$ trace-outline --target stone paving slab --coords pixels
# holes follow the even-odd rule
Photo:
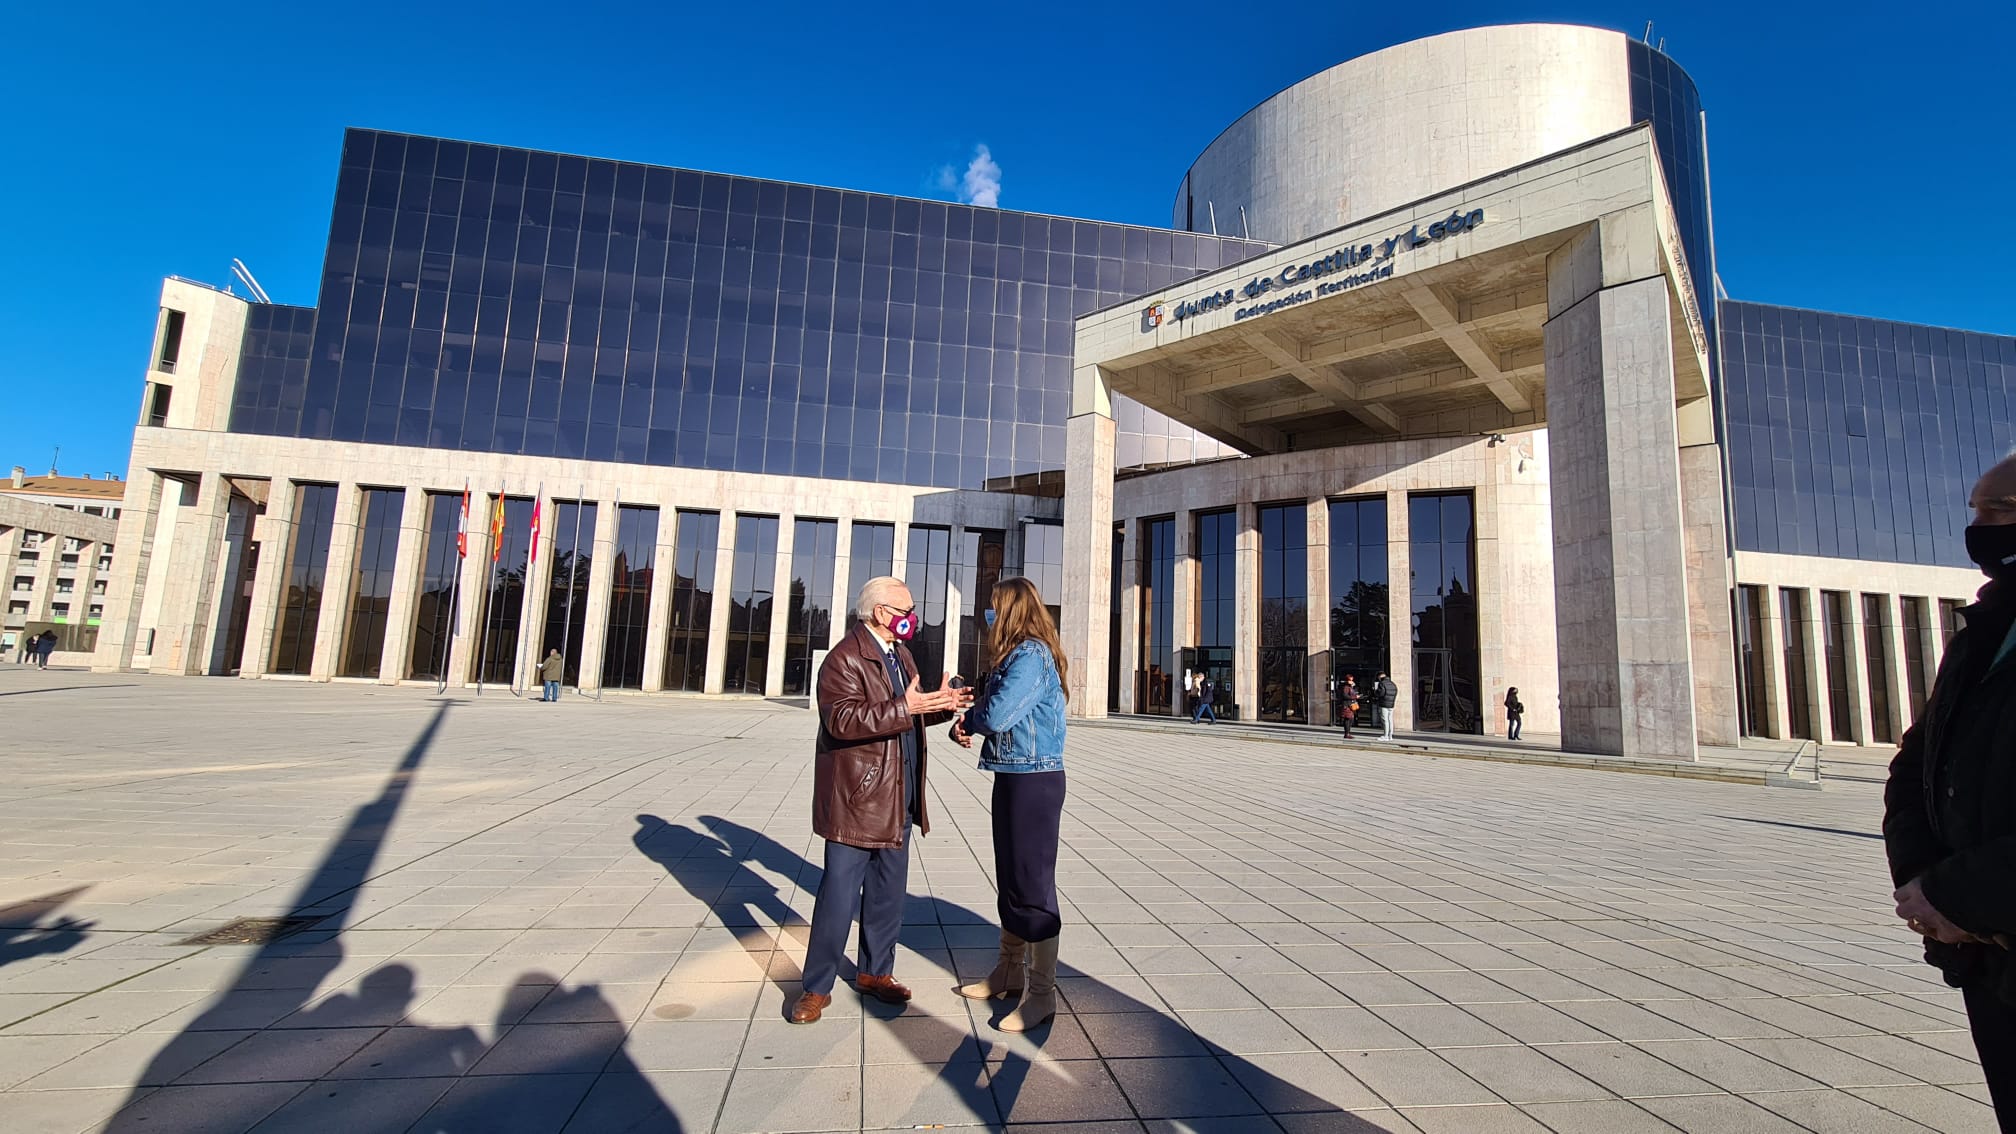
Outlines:
[[[1961,1006],[1892,921],[1879,839],[1880,766],[1812,792],[1294,743],[1239,731],[1074,728],[1059,878],[1066,916],[1060,1017],[1027,1037],[994,1030],[1007,1005],[964,1002],[949,991],[994,960],[987,777],[948,744],[934,747],[932,835],[918,843],[897,970],[918,994],[902,1011],[840,991],[825,1021],[805,1029],[781,1021],[797,982],[821,849],[808,830],[811,718],[800,708],[753,700],[571,695],[560,704],[349,683],[164,679],[0,667],[0,713],[17,739],[0,782],[0,1131],[89,1131],[808,1131],[901,1130],[1302,1132],[1993,1131]],[[313,928],[265,945],[182,944],[237,917],[319,917]]]

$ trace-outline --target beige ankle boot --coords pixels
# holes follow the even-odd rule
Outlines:
[[[1044,941],[1030,943],[1030,961],[1027,987],[1016,1009],[996,1025],[999,1030],[1010,1032],[1023,1032],[1031,1030],[1050,1020],[1056,1012],[1056,972],[1059,938],[1053,937]]]
[[[1020,993],[1024,986],[1024,960],[1028,944],[1004,929],[1001,933],[999,959],[994,969],[979,982],[958,987],[954,990],[960,996],[975,1000],[1004,999]]]

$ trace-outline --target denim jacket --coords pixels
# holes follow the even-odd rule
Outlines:
[[[1062,771],[1065,733],[1065,696],[1047,648],[1034,639],[1023,641],[1000,662],[986,680],[982,693],[963,719],[963,727],[970,733],[985,736],[978,765],[981,769],[1001,773]]]

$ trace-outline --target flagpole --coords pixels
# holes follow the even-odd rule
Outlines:
[[[465,491],[461,501],[457,540],[457,551],[452,578],[449,622],[442,647],[439,666],[439,686],[436,695],[444,695],[449,682],[449,667],[452,648],[460,628],[459,595],[460,578],[466,564],[467,530],[470,499],[470,485],[465,477]]]
[[[615,492],[612,505],[616,510],[611,528],[620,534],[620,521],[621,517],[620,506],[620,487]],[[603,690],[606,685],[606,672],[602,680],[598,680],[598,687],[593,699],[598,703],[601,701]],[[605,613],[605,642],[604,651],[606,664],[607,652],[606,634],[609,615]],[[577,671],[577,694],[581,692]],[[591,562],[591,583],[592,581],[592,560]],[[611,566],[613,571],[614,563],[613,558]],[[613,574],[612,576],[612,588],[613,586]]]
[[[528,551],[528,564],[521,582],[520,609],[520,623],[514,644],[514,654],[512,658],[509,689],[514,697],[523,697],[523,692],[520,683],[523,676],[521,671],[523,663],[527,628],[523,621],[525,602],[529,595],[531,555],[536,553]],[[499,503],[500,513],[504,509],[505,493],[500,483]],[[504,521],[508,527],[508,513]],[[503,618],[500,610],[500,626]]]
[[[585,483],[580,488],[580,498],[576,504],[576,521],[573,532],[572,553],[569,564],[568,588],[563,623],[562,645],[563,659],[571,650],[571,620],[576,582],[578,577],[579,541],[582,513],[585,500]],[[585,657],[576,661],[576,692],[580,693],[580,673]],[[558,568],[557,555],[553,566]]]

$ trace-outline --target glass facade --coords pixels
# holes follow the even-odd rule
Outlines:
[[[1383,496],[1361,499],[1339,500],[1329,502],[1330,640],[1334,673],[1340,686],[1345,675],[1355,676],[1360,690],[1370,689],[1378,674],[1390,671],[1387,501]]]
[[[1257,716],[1264,721],[1303,722],[1307,720],[1307,509],[1304,503],[1261,506],[1257,511],[1260,536],[1260,586],[1258,650],[1260,704]]]
[[[1792,739],[1818,739],[1812,717],[1809,680],[1807,638],[1808,606],[1806,592],[1800,589],[1780,588],[1782,633],[1784,637],[1784,676],[1789,729]]]
[[[348,626],[343,638],[343,660],[338,672],[340,676],[370,678],[380,676],[404,500],[404,490],[367,488],[360,492],[361,515],[352,585]]]
[[[612,589],[604,640],[601,685],[606,688],[642,688],[649,632],[650,590],[654,576],[659,510],[654,507],[623,505],[618,508],[611,578]]]
[[[737,515],[733,550],[726,662],[723,685],[723,692],[761,694],[767,691],[767,673],[774,594],[779,518],[773,516]]]
[[[1627,47],[1632,121],[1650,123],[1687,263],[1686,267],[1711,344],[1715,317],[1712,236],[1710,225],[1705,128],[1698,90],[1690,76],[1674,60],[1641,41],[1630,40]]]
[[[1738,656],[1737,660],[1741,694],[1739,705],[1743,735],[1771,736],[1767,680],[1763,653],[1767,639],[1768,602],[1762,586],[1744,584],[1737,587],[1735,594],[1736,609],[1734,623]]]
[[[910,589],[920,623],[917,634],[908,644],[918,669],[921,687],[926,690],[938,689],[946,672],[945,639],[950,572],[951,531],[946,528],[914,525],[909,528],[908,559],[904,580]]]
[[[997,530],[965,529],[960,535],[960,551],[955,569],[961,603],[958,665],[955,671],[977,685],[992,625],[993,589],[1005,571],[1005,533]],[[1047,600],[1052,592],[1042,591],[1042,582],[1036,582],[1039,590]]]
[[[1961,534],[1968,520],[1965,498],[1978,474],[2002,457],[2016,426],[2011,394],[2016,385],[2016,338],[1757,304],[1723,302],[1720,329],[1731,494],[1737,550],[1959,567],[1969,566]]]
[[[1849,596],[1844,592],[1821,591],[1821,599],[1826,678],[1829,695],[1829,734],[1832,740],[1842,743],[1855,743],[1854,724],[1855,693],[1850,682],[1849,657]]]
[[[543,660],[548,650],[559,649],[563,657],[563,684],[578,684],[585,633],[585,619],[589,599],[594,537],[598,505],[594,502],[552,501],[550,526],[552,561],[543,635],[537,657]]]
[[[1478,615],[1475,588],[1475,545],[1474,502],[1471,492],[1411,495],[1409,501],[1412,626],[1415,688],[1413,704],[1417,729],[1475,733],[1483,730]]]
[[[1011,477],[1061,478],[1074,317],[1248,257],[1265,246],[1236,240],[364,130],[346,132],[321,285],[304,367],[300,315],[273,313],[259,333],[263,363],[246,371],[233,402],[232,431],[973,489]],[[1121,464],[1223,456],[1224,448],[1144,410],[1140,428],[1121,441]]]
[[[483,608],[478,681],[516,686],[530,676],[516,671],[525,586],[528,577],[532,499],[521,497],[506,497],[503,502],[504,520],[494,546],[492,566],[487,579],[487,599]],[[484,498],[478,496],[472,504],[471,527],[481,522],[476,512]],[[495,501],[492,497],[485,514],[494,515]]]
[[[1023,575],[1035,584],[1053,619],[1061,623],[1061,602],[1063,591],[1063,550],[1064,530],[1061,523],[1032,523],[1023,524]]]
[[[1138,713],[1169,714],[1172,710],[1174,659],[1175,521],[1172,516],[1141,521],[1137,582],[1139,590],[1139,632],[1141,667],[1136,674],[1135,708]]]
[[[455,622],[456,578],[462,561],[457,542],[462,503],[460,494],[439,493],[427,497],[426,532],[421,588],[407,676],[445,680],[447,653]]]
[[[335,513],[337,486],[326,484],[297,484],[293,528],[285,578],[285,590],[269,673],[307,675],[311,670]]]
[[[833,588],[837,563],[837,520],[797,519],[794,524],[792,559],[787,612],[783,694],[790,696],[808,695],[815,675],[812,669],[812,654],[831,646],[834,601]]]
[[[307,388],[308,365],[312,354],[316,309],[279,304],[252,303],[247,310],[245,328],[240,346],[239,374],[230,418],[234,431],[277,433],[275,425],[282,420],[300,415]]]
[[[720,520],[719,513],[678,511],[674,542],[676,563],[668,625],[664,682],[664,689],[700,692],[704,688]]]
[[[847,625],[850,629],[861,620],[854,612],[854,602],[867,582],[872,579],[895,574],[894,549],[895,528],[893,524],[856,522],[851,525],[850,572],[848,592],[842,599],[848,610]]]
[[[1200,676],[1208,676],[1216,683],[1213,714],[1226,715],[1236,708],[1233,658],[1237,639],[1236,565],[1237,513],[1231,509],[1196,515],[1195,544],[1198,574],[1197,645],[1193,666]]]
[[[1881,744],[1896,743],[1898,736],[1892,705],[1891,683],[1893,670],[1890,656],[1888,631],[1891,625],[1888,596],[1865,593],[1862,597],[1865,658],[1865,679],[1869,687],[1872,739]]]
[[[1927,601],[1924,597],[1899,596],[1907,695],[1910,700],[1910,717],[1914,724],[1929,696],[1931,672],[1928,655],[1928,635],[1930,631]]]

